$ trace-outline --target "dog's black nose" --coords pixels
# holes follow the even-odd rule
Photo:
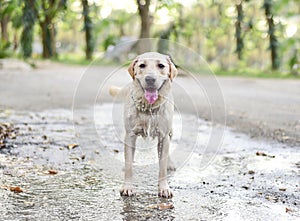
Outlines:
[[[146,83],[152,85],[150,84],[154,84],[156,80],[156,79],[150,76],[146,76],[145,79]]]

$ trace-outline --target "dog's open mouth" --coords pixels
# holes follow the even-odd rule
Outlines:
[[[158,95],[161,88],[165,85],[166,81],[166,80],[163,82],[161,86],[157,89],[152,87],[146,88],[143,87],[139,80],[138,81],[138,82],[143,90],[144,90],[144,96],[148,103],[152,105],[153,104],[158,100]]]
[[[145,89],[145,95],[144,93],[145,98],[148,102],[150,104],[154,104],[155,102],[158,98],[158,90],[156,89],[152,89],[152,88],[150,89]]]

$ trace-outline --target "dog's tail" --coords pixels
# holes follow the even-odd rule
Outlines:
[[[117,97],[120,93],[122,89],[122,88],[114,86],[111,86],[109,89],[109,94],[113,97]]]
[[[125,101],[128,96],[129,92],[129,87],[127,86],[126,88],[126,86],[122,88],[120,87],[115,86],[111,86],[109,89],[109,94],[117,101]]]

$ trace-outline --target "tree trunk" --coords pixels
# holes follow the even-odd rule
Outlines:
[[[18,35],[17,31],[15,31],[13,39],[13,49],[15,52],[18,48],[19,44]]]
[[[157,51],[160,53],[165,54],[169,54],[169,41],[171,34],[175,32],[175,30],[176,26],[173,24],[171,24],[166,30],[161,32],[160,37],[158,42]]]
[[[149,38],[150,36],[150,26],[151,24],[149,12],[150,1],[152,0],[137,0],[139,14],[141,21],[141,25],[140,38]]]
[[[9,16],[4,16],[2,20],[1,21],[1,39],[2,43],[6,43],[5,44],[9,42],[8,28]]]
[[[55,28],[53,22],[52,24],[52,19],[50,16],[46,15],[44,21],[40,22],[41,31],[42,35],[43,53],[43,55],[42,53],[43,58],[49,58],[53,57],[57,55],[56,51],[55,40]]]
[[[272,4],[273,4],[272,0],[264,0],[264,4],[263,6],[265,10],[265,14],[268,25],[268,31],[270,42],[270,44],[269,49],[271,50],[271,54],[272,70],[277,70],[280,66],[279,58],[278,53],[278,43],[277,38],[275,34],[275,26],[273,18],[272,9]]]
[[[27,0],[29,1],[25,1],[25,4],[23,10],[23,14],[22,18],[23,22],[23,28],[21,36],[21,41],[22,53],[24,58],[28,58],[31,57],[32,51],[33,36],[34,32],[34,27],[36,16],[35,10],[34,8],[35,0]]]
[[[56,50],[56,46],[55,35],[56,35],[55,31],[55,27],[53,23],[53,19],[55,16],[57,12],[59,5],[56,0],[49,0],[47,5],[46,1],[47,2],[46,0],[42,0],[42,8],[45,14],[43,20],[40,19],[40,25],[42,37],[43,51],[43,55],[42,53],[43,58],[50,58],[56,56],[57,56]]]
[[[236,24],[235,25],[236,31],[235,35],[236,39],[236,52],[238,55],[238,59],[241,60],[242,60],[242,52],[244,45],[242,35],[242,24],[244,15],[243,14],[243,7],[242,2],[241,0],[239,4],[236,4],[237,16]]]
[[[125,36],[124,25],[125,24],[120,24],[120,36]]]
[[[92,21],[89,14],[90,14],[90,8],[88,4],[88,0],[82,0],[83,11],[84,23],[85,38],[86,42],[86,47],[85,51],[86,55],[86,59],[88,60],[92,59],[92,57],[94,49],[94,42],[93,38],[92,31],[93,26]]]
[[[138,9],[141,22],[140,37],[140,39],[146,38],[150,38],[151,16],[150,18],[149,8],[151,0],[137,0]],[[151,49],[151,44],[150,39],[145,39],[143,40],[138,42],[138,52],[141,53],[148,51]]]

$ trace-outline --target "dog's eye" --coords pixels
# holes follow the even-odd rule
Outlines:
[[[162,69],[166,66],[162,64],[158,64],[158,66],[161,70]]]
[[[144,64],[140,64],[139,67],[141,68],[145,68],[147,66]]]

